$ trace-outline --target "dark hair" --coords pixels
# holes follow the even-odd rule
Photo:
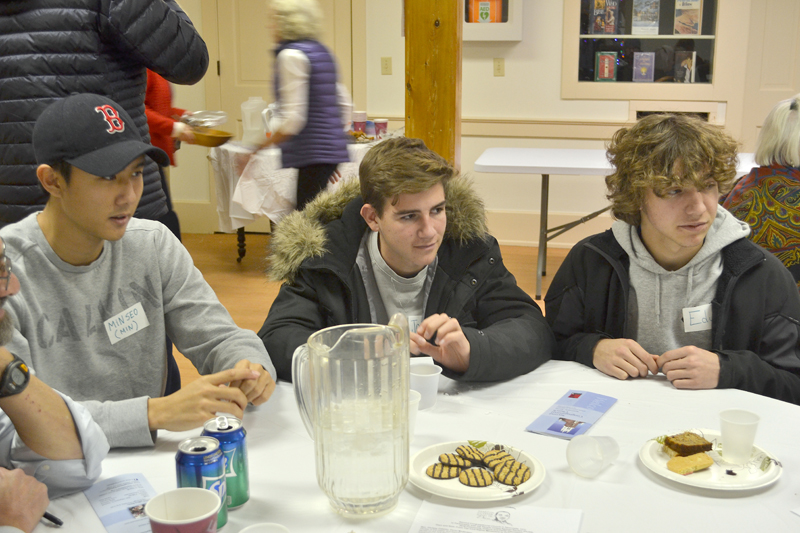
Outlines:
[[[361,193],[364,203],[369,204],[375,209],[378,215],[382,216],[386,200],[391,200],[393,206],[398,200],[400,194],[413,194],[427,191],[440,182],[447,192],[447,184],[450,179],[458,175],[458,170],[439,155],[427,148],[422,140],[403,137],[395,137],[382,142],[367,152],[359,167],[359,174]]]
[[[731,189],[736,172],[737,143],[720,128],[695,117],[682,115],[658,114],[643,118],[631,128],[623,128],[615,133],[606,153],[616,171],[605,179],[614,217],[634,226],[641,225],[641,211],[648,188],[660,197],[668,188],[676,185],[702,188],[709,178],[715,180],[721,194]]]
[[[63,177],[66,183],[69,184],[71,176],[72,165],[62,160],[49,165],[53,170]]]

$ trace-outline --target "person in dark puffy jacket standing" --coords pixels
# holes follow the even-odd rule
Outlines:
[[[27,215],[42,209],[48,198],[37,181],[32,139],[34,124],[40,113],[51,103],[73,93],[97,93],[118,102],[131,116],[144,142],[150,142],[144,104],[147,67],[173,83],[192,84],[202,79],[208,67],[208,52],[205,44],[187,16],[173,0],[27,0],[23,2],[0,2],[0,100],[0,227],[22,219]],[[156,164],[149,160],[144,172],[144,191],[136,213],[137,217],[157,220],[167,213],[166,198]]]
[[[338,83],[337,67],[330,51],[318,41],[321,22],[321,11],[316,0],[273,0],[270,4],[276,43],[274,70],[274,83],[277,109],[269,123],[271,137],[261,148],[276,143],[282,150],[282,167],[298,169],[298,179],[296,208],[300,210],[331,182],[338,181],[336,170],[338,164],[349,160],[343,125],[349,123],[351,106],[349,94],[344,86]]]

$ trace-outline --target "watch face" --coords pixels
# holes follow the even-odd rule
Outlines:
[[[26,380],[26,375],[23,371],[16,367],[12,369],[10,377],[11,377],[11,383],[16,386],[24,384]]]
[[[15,356],[13,361],[6,367],[0,379],[0,398],[18,394],[26,388],[29,380],[29,372],[28,368],[22,360]]]

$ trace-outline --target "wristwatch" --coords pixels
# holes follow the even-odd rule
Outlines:
[[[29,370],[26,363],[14,354],[14,359],[6,367],[0,379],[0,398],[3,398],[21,393],[27,386],[30,379]]]

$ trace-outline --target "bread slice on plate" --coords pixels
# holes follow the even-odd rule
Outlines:
[[[681,475],[687,475],[708,468],[714,464],[714,461],[705,453],[702,452],[685,457],[680,456],[670,459],[666,465],[669,470]]]
[[[712,443],[696,433],[687,431],[683,433],[666,437],[664,443],[664,451],[672,457],[679,456],[685,457],[712,450]]]

